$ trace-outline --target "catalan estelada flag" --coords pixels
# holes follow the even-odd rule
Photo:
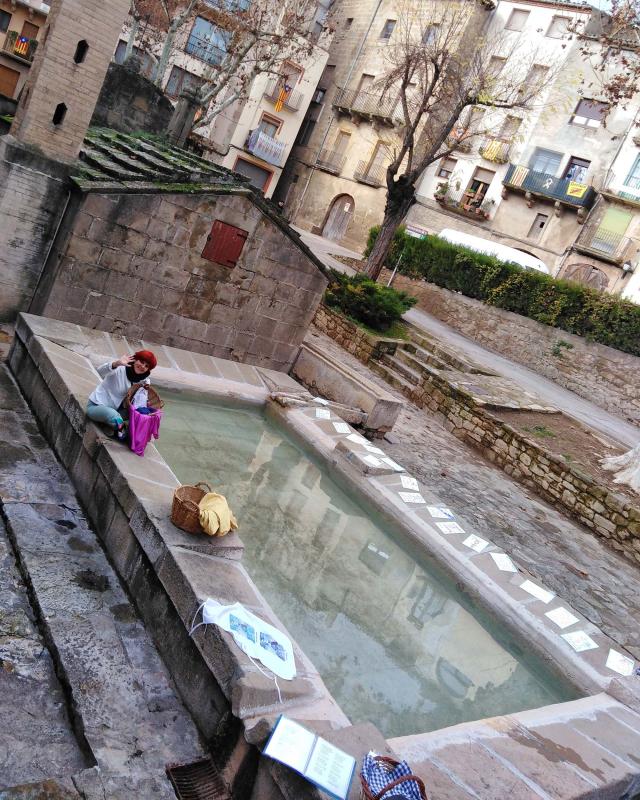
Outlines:
[[[274,107],[276,112],[281,111],[285,103],[288,99],[292,91],[292,87],[288,84],[284,83],[278,95],[278,97]]]

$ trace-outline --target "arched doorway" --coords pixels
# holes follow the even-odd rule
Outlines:
[[[329,209],[322,231],[322,236],[334,241],[340,241],[345,235],[354,211],[355,203],[352,197],[347,194],[342,194],[334,198]]]
[[[577,263],[568,266],[564,273],[563,278],[603,291],[607,288],[609,281],[608,277],[603,271],[588,263]]]

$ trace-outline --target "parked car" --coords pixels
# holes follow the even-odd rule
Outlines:
[[[451,229],[443,229],[437,236],[452,244],[462,246],[480,253],[493,256],[505,262],[513,263],[524,268],[550,274],[550,270],[543,261],[532,255],[511,247],[504,245],[476,236]]]

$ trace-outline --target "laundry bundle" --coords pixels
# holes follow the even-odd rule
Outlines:
[[[225,497],[215,492],[209,492],[202,497],[198,504],[199,512],[199,520],[203,531],[211,536],[223,536],[238,527],[237,522],[229,507]]]

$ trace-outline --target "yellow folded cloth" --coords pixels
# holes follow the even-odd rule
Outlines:
[[[235,518],[229,507],[225,497],[217,493],[213,492],[204,495],[198,505],[199,509],[199,519],[204,532],[211,536],[223,536],[231,530],[236,530],[238,526]]]

